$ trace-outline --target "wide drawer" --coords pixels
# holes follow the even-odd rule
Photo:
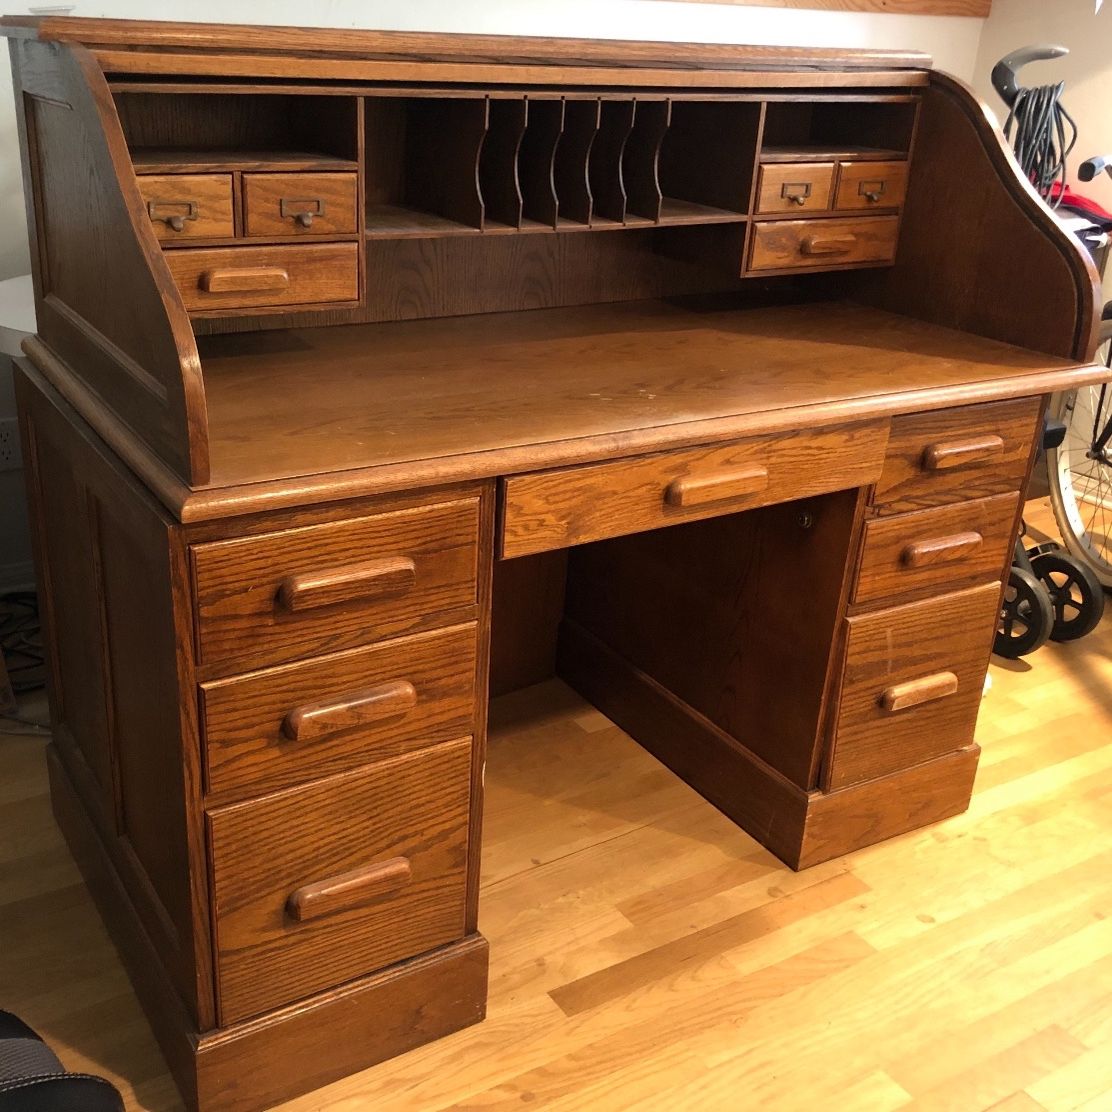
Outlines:
[[[999,578],[1012,543],[1019,495],[1008,494],[921,511],[874,519],[866,523],[862,555],[852,597],[852,602],[863,605],[902,594],[950,589],[965,582]]]
[[[827,219],[759,222],[754,225],[749,270],[754,271],[825,269],[853,265],[892,263],[895,256],[898,225],[898,217],[863,217],[852,219]]]
[[[476,618],[479,499],[467,499],[192,546],[199,660],[206,666],[227,662],[240,672],[257,664],[274,664],[368,644],[384,638],[472,621]]]
[[[835,168],[833,163],[815,163],[768,164],[760,166],[757,205],[756,211],[761,214],[772,214],[790,212],[826,211],[830,206]]]
[[[882,162],[842,162],[839,167],[838,182],[835,207],[839,210],[865,210],[898,207],[905,201],[908,179],[908,163],[904,161]]]
[[[272,236],[338,234],[355,232],[357,228],[356,213],[356,175],[352,173],[246,173],[243,178],[245,225],[245,234],[249,236]]]
[[[142,175],[138,177],[138,185],[150,220],[160,241],[167,242],[205,237],[232,237],[235,233],[234,225],[232,176],[228,174],[169,174],[165,175]]]
[[[872,780],[971,744],[999,608],[1000,585],[992,583],[847,620],[844,672],[835,717],[833,748],[826,784],[831,789]]]
[[[220,1021],[223,1026],[296,1000],[460,938],[464,932],[471,761],[471,739],[462,739],[310,785],[208,813],[215,919]]]
[[[504,480],[500,552],[503,557],[519,556],[701,519],[872,483],[879,472],[885,448],[886,424],[880,420],[839,427],[754,438],[714,447],[687,449],[603,463],[515,476]]]
[[[201,686],[208,792],[220,797],[256,795],[448,740],[472,732],[476,691],[476,629],[471,625],[389,641],[372,646],[206,684]]]
[[[874,506],[881,513],[905,511],[1020,490],[1024,484],[1036,434],[1041,399],[1032,397],[910,415],[893,419],[884,469],[873,495]]]
[[[205,248],[167,252],[166,259],[186,308],[191,311],[270,307],[355,301],[358,297],[358,246],[354,243]]]

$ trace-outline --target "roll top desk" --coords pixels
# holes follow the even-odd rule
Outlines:
[[[258,1110],[483,1018],[487,953],[479,892],[488,700],[556,673],[792,868],[802,868],[963,811],[978,761],[972,730],[1046,396],[1095,379],[1093,267],[1013,169],[999,135],[970,91],[915,54],[9,18],[40,323],[16,374],[50,658],[52,800],[189,1105],[205,1110]]]

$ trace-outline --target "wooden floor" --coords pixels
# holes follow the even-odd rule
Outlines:
[[[491,996],[487,1023],[283,1106],[290,1110],[430,1110],[452,1108],[883,1110],[900,1108],[1029,1110],[1112,1109],[1112,618],[1084,643],[1046,647],[1025,663],[995,663],[977,737],[984,749],[973,806],[966,815],[797,875],[786,869],[567,689],[555,682],[511,696],[498,706],[490,753],[482,928],[492,944]],[[173,1086],[96,915],[49,817],[40,738],[0,736],[0,1006],[15,1010],[47,1036],[70,1067],[102,1072],[121,1085],[132,1109],[178,1109]]]

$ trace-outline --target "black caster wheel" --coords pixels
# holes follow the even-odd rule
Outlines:
[[[1105,597],[1100,581],[1090,568],[1068,553],[1060,551],[1039,552],[1032,558],[1032,568],[1049,595],[1054,617],[1050,638],[1058,643],[1082,638],[1096,627],[1104,613]]]
[[[1008,659],[1017,659],[1034,651],[1049,639],[1054,625],[1054,611],[1046,589],[1037,577],[1019,567],[1012,567],[1004,594],[994,647],[995,654]]]

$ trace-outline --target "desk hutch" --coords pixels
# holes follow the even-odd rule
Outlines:
[[[983,105],[918,53],[559,40],[11,17],[3,22],[14,62],[39,318],[16,374],[50,658],[52,800],[189,1105],[207,1112],[257,1110],[483,1019],[487,968],[479,890],[488,698],[557,674],[791,867],[802,868],[963,811],[978,762],[973,732],[1002,590],[1046,396],[1102,377],[1093,365],[1095,271],[1017,172]]]

